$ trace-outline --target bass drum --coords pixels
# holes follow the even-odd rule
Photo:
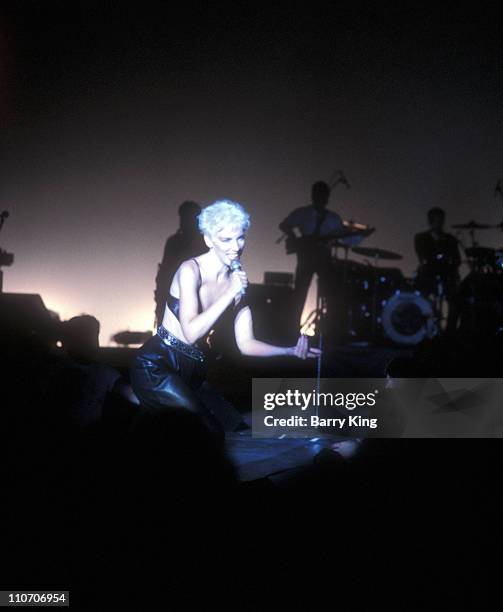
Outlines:
[[[437,334],[438,330],[435,320],[433,308],[430,302],[418,292],[405,292],[397,291],[387,302],[382,313],[382,327],[385,335],[397,344],[406,345],[416,345],[427,338],[431,338]]]

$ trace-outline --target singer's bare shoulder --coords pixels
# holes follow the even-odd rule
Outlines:
[[[177,270],[183,274],[188,272],[187,271],[191,272],[198,278],[200,274],[201,269],[205,267],[204,258],[204,254],[199,256],[183,261]]]
[[[182,262],[179,267],[179,270],[182,271],[190,270],[197,273],[201,264],[200,263],[197,258],[192,258]]]
[[[200,277],[200,267],[196,260],[198,258],[192,258],[181,263],[175,274],[171,285],[172,289],[171,293],[176,296],[176,294],[180,295],[180,284],[184,284],[186,286],[193,286],[198,284]],[[172,290],[176,287],[175,291]]]

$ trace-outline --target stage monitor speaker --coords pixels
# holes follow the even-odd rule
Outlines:
[[[252,311],[254,326],[254,331],[256,338],[265,342],[276,343],[280,345],[291,345],[295,343],[299,333],[299,322],[295,320],[294,291],[290,286],[250,284],[247,290],[248,301]]]
[[[52,315],[45,305],[40,295],[36,294],[6,293],[0,293],[0,331],[5,332],[11,332],[25,334],[35,334],[41,338],[48,341],[57,339],[57,331],[59,320]]]

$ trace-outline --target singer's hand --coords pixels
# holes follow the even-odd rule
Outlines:
[[[249,284],[247,274],[243,269],[232,272],[231,279],[231,290],[234,295],[240,294],[242,295],[246,290]]]
[[[306,335],[302,334],[299,338],[295,347],[293,347],[293,355],[298,358],[305,360],[307,358],[316,358],[321,355],[321,351],[316,348],[310,348],[309,345],[308,338]]]

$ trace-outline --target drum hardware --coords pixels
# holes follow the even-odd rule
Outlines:
[[[493,248],[479,246],[465,248],[465,253],[468,259],[468,264],[471,270],[482,270],[487,267],[489,271],[494,271],[496,267],[496,250]]]
[[[356,247],[353,251],[373,258],[365,264],[348,258],[349,248],[344,249],[344,259],[334,259],[334,270],[339,280],[335,282],[343,291],[338,293],[342,298],[345,321],[344,327],[346,336],[352,343],[363,343],[367,345],[384,337],[400,345],[414,345],[438,333],[439,321],[433,304],[421,294],[412,290],[413,280],[405,278],[401,270],[395,267],[382,267],[378,265],[380,259],[397,260],[401,259],[401,254],[377,248],[367,249]],[[318,308],[313,311],[305,322],[304,330],[313,332],[314,327],[320,325],[320,305],[318,299]],[[438,292],[443,295],[443,288]]]
[[[493,273],[498,272],[503,269],[502,252],[503,249],[496,249],[479,245],[475,240],[475,230],[498,229],[503,231],[503,222],[495,225],[480,223],[473,221],[462,224],[455,224],[451,227],[461,230],[469,230],[472,246],[466,248],[460,240],[457,240],[465,253],[467,260],[466,262],[472,271],[476,272]],[[496,186],[495,195],[502,193],[501,184],[501,178]]]
[[[451,227],[455,229],[460,229],[473,231],[476,230],[489,229],[493,229],[491,228],[495,227],[489,224],[483,224],[476,222],[472,220],[470,222],[462,224],[453,224]]]
[[[473,221],[455,226],[459,229],[469,229],[473,247],[464,249],[471,272],[461,281],[459,289],[460,321],[460,329],[465,333],[478,335],[484,333],[491,335],[498,332],[503,323],[503,249],[495,249],[478,245],[474,240],[474,230],[495,229],[503,230],[503,222],[496,225],[481,224]],[[495,188],[495,197],[499,192],[501,196],[501,179]]]
[[[492,335],[498,333],[499,328],[503,325],[503,276],[496,267],[491,273],[486,270],[473,270],[461,281],[459,291],[460,317],[460,329],[465,333],[471,335],[487,334]]]
[[[371,266],[373,278],[372,305],[371,312],[371,334],[372,338],[375,338],[377,334],[377,325],[378,321],[377,308],[379,273],[378,263],[380,259],[393,260],[399,260],[403,258],[402,255],[395,252],[374,247],[353,247],[353,252],[373,259],[374,261],[373,265]]]
[[[343,265],[343,277],[342,282],[344,302],[346,297],[345,293],[347,285],[347,280],[349,248],[355,248],[357,244],[360,244],[363,239],[371,235],[376,229],[364,224],[354,222],[353,220],[343,220],[343,224],[345,228],[346,234],[344,237],[339,237],[333,246],[342,248],[344,252]]]
[[[477,230],[494,229],[494,225],[479,223],[473,220],[467,223],[455,224],[450,227],[460,230],[468,230],[469,232],[472,247],[477,247],[478,245],[475,239],[475,231]]]

